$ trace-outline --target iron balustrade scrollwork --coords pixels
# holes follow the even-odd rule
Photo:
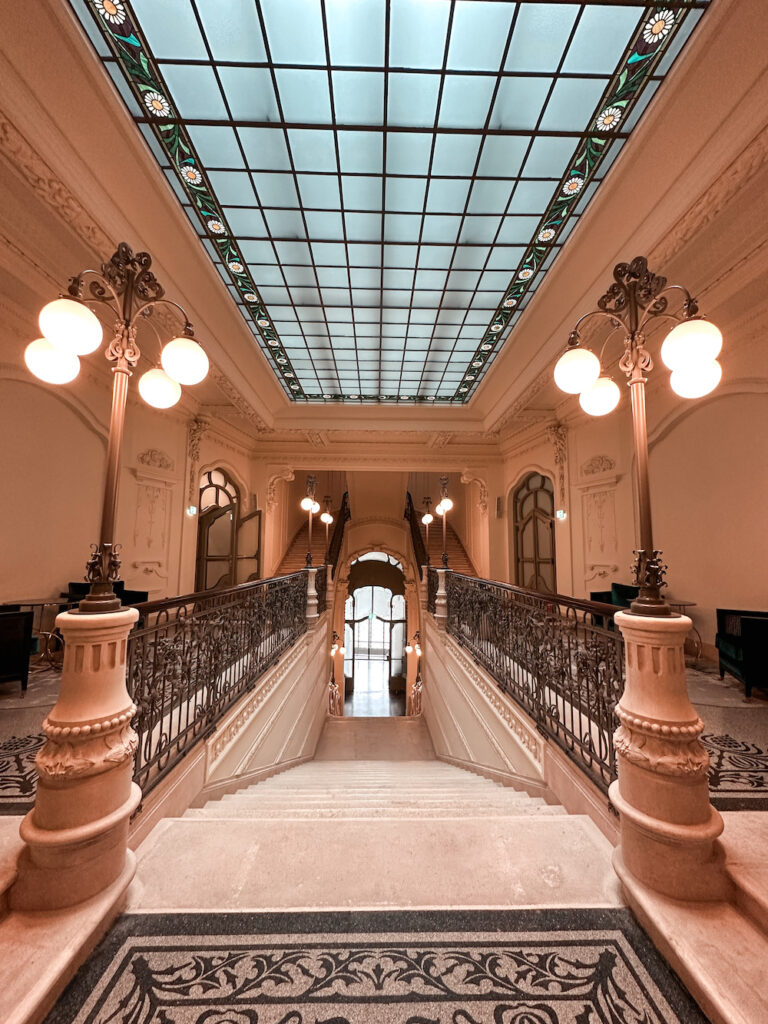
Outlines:
[[[334,527],[328,549],[327,558],[328,564],[332,565],[332,578],[335,577],[335,573],[340,555],[343,539],[345,524],[351,517],[348,492],[345,492],[342,498],[341,506],[334,522]]]
[[[140,615],[137,626],[129,637],[127,688],[138,710],[133,722],[139,740],[134,769],[134,779],[145,795],[201,740],[211,734],[220,718],[237,699],[254,687],[259,677],[306,631],[307,572],[300,573],[136,606]]]
[[[428,557],[424,540],[421,533],[419,518],[414,506],[411,494],[407,491],[404,517],[409,523],[410,531],[414,553],[419,572],[420,579],[423,579],[423,567],[428,565]]]
[[[624,647],[620,632],[612,626],[615,607],[553,594],[549,595],[450,572],[446,573],[447,609],[446,629],[498,683],[500,690],[511,697],[534,720],[539,731],[556,743],[575,764],[605,793],[616,775],[613,735],[619,724],[614,711],[624,688]]]
[[[430,613],[435,614],[436,610],[436,600],[439,587],[439,578],[437,570],[429,566],[427,574],[427,608]]]

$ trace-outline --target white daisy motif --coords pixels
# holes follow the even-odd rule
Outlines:
[[[358,399],[359,396],[356,394],[351,394],[347,397],[350,399],[354,400]]]
[[[295,391],[299,390],[299,385],[295,383],[292,383],[290,386],[292,390],[296,390]]]
[[[458,390],[461,392],[466,392],[468,391],[468,387],[464,386],[463,386]]]
[[[484,351],[488,351],[493,347],[488,343],[483,343],[485,344],[481,345],[481,349]]]
[[[643,31],[643,37],[646,43],[653,44],[659,43],[669,32],[673,26],[675,21],[675,14],[671,11],[666,9],[656,13],[646,24]]]
[[[198,169],[192,166],[186,166],[181,170],[181,175],[186,183],[194,186],[199,185],[202,181],[202,176]]]
[[[225,228],[223,224],[217,219],[213,219],[208,222],[208,227],[210,231],[216,234],[225,234]]]
[[[290,371],[285,371],[284,374],[287,378],[294,378],[294,373]]]
[[[333,396],[329,394],[325,394],[324,393],[323,398],[327,400],[331,400],[333,397]]]
[[[475,375],[473,374],[468,374],[465,376],[465,380],[470,381],[475,379]]]
[[[278,343],[276,339],[267,339],[268,346],[275,347],[279,344]]]
[[[126,15],[125,9],[121,0],[94,0],[94,5],[99,13],[105,21],[118,25],[124,22]]]
[[[257,324],[261,327],[265,328],[270,326],[270,324],[269,320],[264,318],[261,318],[257,320]]]
[[[495,333],[500,332],[502,329],[503,325],[501,324],[492,324],[490,330]]]
[[[286,364],[287,362],[286,358],[282,356],[277,356],[276,359],[277,362],[282,365]]]
[[[596,127],[599,131],[606,132],[613,130],[621,120],[623,113],[622,109],[618,107],[612,106],[604,109],[598,117],[595,123]]]
[[[533,270],[530,268],[524,268],[519,272],[518,277],[521,280],[527,280],[531,278],[533,274]]]
[[[435,396],[427,396],[427,401],[435,401]]]
[[[546,228],[538,233],[537,240],[544,243],[551,241],[555,236],[555,230],[551,228]]]
[[[514,307],[517,303],[517,298],[508,298],[503,303],[504,307],[509,308]]]
[[[165,97],[157,91],[149,91],[144,94],[143,99],[145,105],[151,114],[158,118],[170,116],[170,105]]]
[[[228,266],[231,271],[238,274],[243,272],[244,268],[242,263],[236,260],[228,262]]]
[[[580,192],[584,183],[581,177],[573,176],[564,185],[562,191],[564,195],[571,196]]]
[[[244,299],[248,302],[254,302],[258,301],[255,293],[249,291],[244,293]]]
[[[482,360],[478,359],[474,361],[473,360],[472,365],[474,367],[478,367],[482,366]]]

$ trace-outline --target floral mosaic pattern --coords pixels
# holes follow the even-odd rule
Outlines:
[[[630,44],[601,99],[537,229],[512,280],[468,361],[463,377],[451,396],[439,395],[438,400],[463,404],[470,399],[488,364],[522,314],[521,302],[549,269],[548,258],[565,234],[577,207],[615,143],[618,132],[626,132],[630,114],[649,85],[653,75],[690,12],[684,2],[678,6],[650,5],[644,10]],[[136,97],[196,213],[253,320],[252,327],[288,396],[295,400],[410,401],[435,401],[436,395],[358,394],[307,393],[303,388],[239,248],[182,119],[173,106],[168,88],[128,0],[88,0],[100,29]]]
[[[0,743],[0,814],[16,814],[25,812],[32,806],[36,792],[37,776],[35,758],[45,739],[44,735],[40,733],[21,737],[13,737]]]
[[[581,915],[583,926],[574,931],[512,931],[503,927],[497,934],[471,935],[465,942],[411,933],[394,942],[380,941],[376,936],[288,935],[261,939],[259,935],[218,936],[167,934],[141,935],[141,917],[124,919],[124,926],[140,932],[123,942],[90,986],[83,977],[64,1003],[81,1003],[76,1012],[53,1010],[47,1024],[191,1024],[369,1024],[380,1020],[392,1024],[590,1024],[601,1020],[620,1024],[696,1024],[705,1020],[671,978],[656,954],[636,950],[621,927],[588,927],[588,912]],[[187,917],[187,932],[195,927],[195,916]],[[236,921],[250,922],[245,915],[229,915]],[[521,916],[534,921],[536,913]],[[660,984],[651,974],[660,973]]]

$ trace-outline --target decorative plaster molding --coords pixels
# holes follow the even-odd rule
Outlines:
[[[91,217],[78,200],[32,147],[4,112],[0,112],[0,150],[40,198],[98,254],[111,253],[116,247],[115,243]]]
[[[618,571],[619,567],[616,563],[610,564],[606,563],[598,564],[590,564],[585,566],[585,584],[595,580],[595,579],[606,580],[612,577]]]
[[[599,454],[592,457],[582,464],[581,469],[582,475],[589,476],[612,471],[616,466],[615,460],[608,456],[603,454]]]
[[[451,432],[442,431],[433,434],[426,445],[431,448],[443,448],[447,446],[455,435]]]
[[[313,447],[320,448],[328,448],[328,441],[325,434],[316,430],[306,431],[306,438]]]
[[[492,429],[496,434],[509,425],[544,388],[552,379],[551,370],[549,366],[535,377],[529,386],[521,394],[496,420],[493,424]]]
[[[172,471],[175,466],[174,460],[165,452],[156,448],[149,448],[138,454],[137,461],[143,465],[166,470]]]
[[[277,491],[277,483],[282,480],[289,482],[295,480],[295,474],[292,468],[286,466],[280,469],[269,477],[267,488],[266,507],[268,512],[273,512],[278,502]]]
[[[768,160],[768,126],[766,126],[742,151],[730,165],[688,209],[669,231],[665,232],[663,240],[651,250],[649,262],[662,267],[670,261],[701,231],[716,219],[723,209],[760,170]]]
[[[262,418],[223,372],[216,367],[212,365],[211,370],[211,378],[218,388],[229,400],[237,412],[253,426],[260,433],[266,432],[270,429]]]

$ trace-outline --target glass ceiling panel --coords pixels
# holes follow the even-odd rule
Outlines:
[[[676,0],[646,6],[622,0],[579,3],[519,0],[70,0],[101,60],[289,398],[303,401],[467,402],[509,333],[705,10],[708,0]]]

